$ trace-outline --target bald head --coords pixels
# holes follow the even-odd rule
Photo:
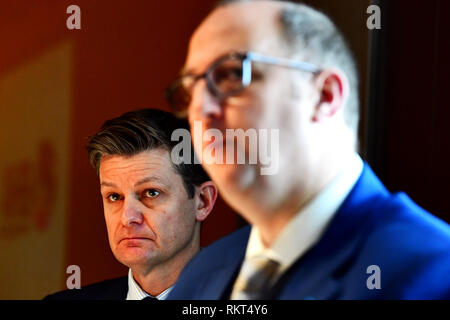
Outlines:
[[[280,4],[273,1],[259,1],[255,3],[251,2],[243,2],[229,3],[218,7],[209,14],[198,27],[192,36],[189,47],[189,53],[194,51],[197,53],[205,48],[210,52],[214,52],[216,57],[233,51],[242,51],[257,50],[262,53],[269,53],[274,54],[274,50],[278,52],[281,44],[285,46],[285,42],[281,41],[281,27],[279,18]],[[196,61],[191,61],[187,60],[187,65],[192,64],[197,64]],[[213,61],[208,61],[203,60],[203,64],[208,64]],[[196,54],[196,58],[203,59],[203,56]],[[191,58],[190,54],[187,59]]]

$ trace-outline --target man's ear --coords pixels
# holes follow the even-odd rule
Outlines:
[[[214,182],[210,181],[206,181],[196,188],[196,220],[200,222],[204,221],[209,215],[213,208],[218,195],[218,191],[216,186]]]
[[[320,122],[332,117],[340,110],[343,108],[348,96],[349,88],[348,79],[342,71],[335,69],[330,69],[324,70],[315,78],[315,85],[320,94],[320,99],[314,111],[312,120],[316,122]]]

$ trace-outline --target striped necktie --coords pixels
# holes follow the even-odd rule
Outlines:
[[[246,259],[243,264],[241,270],[235,283],[233,289],[231,296],[231,300],[255,300],[268,299],[273,280],[280,265],[279,263],[271,259],[264,257],[255,257],[250,259]]]

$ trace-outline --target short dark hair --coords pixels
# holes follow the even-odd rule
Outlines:
[[[86,148],[88,152],[90,162],[98,174],[100,165],[101,158],[106,155],[111,155],[132,156],[148,150],[159,148],[164,148],[170,153],[177,142],[171,140],[172,132],[177,129],[184,129],[189,130],[189,125],[186,120],[177,118],[171,113],[165,111],[154,109],[141,109],[125,113],[119,117],[108,120],[104,123],[96,134],[88,138],[88,142]],[[191,164],[187,163],[175,164],[172,161],[172,165],[176,172],[181,176],[189,198],[193,197],[195,193],[195,187],[210,179],[200,164],[193,163]],[[191,160],[194,157],[192,153]]]

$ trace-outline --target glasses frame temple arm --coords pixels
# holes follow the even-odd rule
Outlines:
[[[322,70],[320,68],[313,64],[305,62],[284,58],[280,58],[267,56],[252,52],[248,52],[244,61],[249,61],[247,62],[253,61],[276,65],[284,67],[297,69],[316,74]],[[245,71],[245,66],[244,69]]]

